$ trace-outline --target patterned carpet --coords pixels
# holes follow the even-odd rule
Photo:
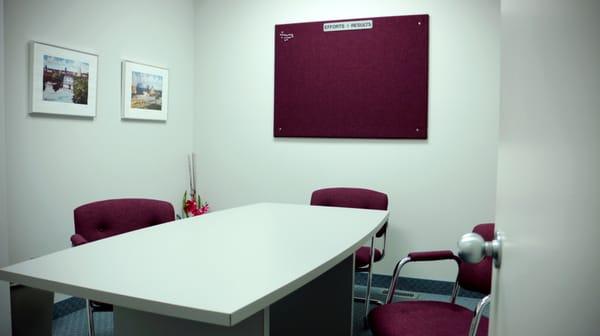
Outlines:
[[[72,313],[56,319],[53,322],[53,336],[83,336],[87,335],[87,321],[84,308]],[[96,336],[113,336],[113,324],[112,313],[96,313],[94,318],[96,329]],[[354,336],[372,336],[371,332],[364,328],[363,320],[364,312],[364,303],[356,302],[354,306]],[[449,301],[449,296],[424,293],[415,293],[418,300],[428,300]],[[473,310],[478,303],[479,299],[463,297],[459,297],[456,302],[472,310]],[[373,293],[374,298],[381,300],[385,297],[382,293],[382,288],[374,288]],[[356,296],[364,296],[365,287],[357,285],[355,289]]]

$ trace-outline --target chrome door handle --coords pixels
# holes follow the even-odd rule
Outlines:
[[[458,253],[460,258],[467,263],[478,263],[486,257],[493,257],[495,268],[500,268],[502,258],[502,237],[496,231],[494,240],[490,241],[485,241],[482,236],[476,233],[468,233],[463,235],[458,242]]]

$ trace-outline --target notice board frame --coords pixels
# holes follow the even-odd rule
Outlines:
[[[429,43],[429,14],[381,17],[284,24],[275,25],[274,116],[273,137],[374,138],[405,139],[427,139],[428,109]],[[345,23],[348,28],[350,22],[371,22],[371,27],[366,29],[364,24],[357,29],[325,31],[333,23]]]

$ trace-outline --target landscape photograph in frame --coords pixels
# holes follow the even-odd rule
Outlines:
[[[32,79],[31,85],[32,113],[52,114],[91,117],[96,117],[96,92],[98,56],[93,54],[55,46],[36,42],[31,43],[31,69]]]
[[[123,61],[122,68],[122,98],[123,102],[122,111],[122,119],[133,119],[167,121],[168,108],[168,70],[164,68],[137,63],[129,61]]]

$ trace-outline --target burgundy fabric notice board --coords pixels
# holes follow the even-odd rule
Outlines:
[[[428,87],[429,15],[402,16],[329,21],[275,25],[274,137],[388,138],[427,138]]]

